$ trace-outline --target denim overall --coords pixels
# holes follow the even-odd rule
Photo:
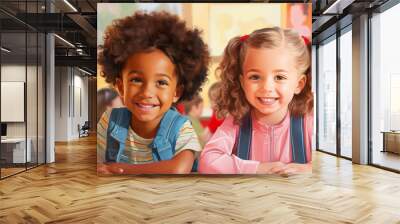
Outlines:
[[[153,161],[171,160],[175,154],[175,149],[176,143],[179,133],[179,131],[184,123],[188,120],[186,117],[179,114],[173,106],[164,115],[160,122],[160,124],[155,137],[149,146],[152,150]],[[128,134],[132,113],[126,108],[114,108],[111,112],[107,133],[107,143],[105,157],[107,162],[116,162],[129,163],[128,158],[124,155],[125,145]],[[197,171],[197,160],[195,160],[191,171]]]
[[[304,141],[303,124],[303,116],[298,117],[292,116],[290,118],[290,140],[292,152],[292,162],[297,163],[303,164],[307,163],[306,156]],[[237,144],[236,153],[235,153],[240,159],[248,160],[250,155],[252,132],[252,122],[250,114],[248,113],[242,119],[237,140],[236,139]]]

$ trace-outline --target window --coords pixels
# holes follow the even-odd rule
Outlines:
[[[371,154],[373,164],[393,169],[400,170],[400,155],[395,153],[387,148],[384,144],[395,144],[395,148],[399,149],[398,153],[400,153],[400,134],[392,133],[392,131],[400,131],[400,66],[398,54],[400,51],[400,46],[399,42],[400,34],[394,27],[397,27],[400,20],[400,5],[397,5],[381,13],[374,15],[371,19],[372,42],[371,55],[371,97],[370,101],[371,105],[371,109],[370,114],[371,118],[372,156]],[[398,136],[391,140],[385,139],[385,134],[390,135],[394,134]]]
[[[324,151],[336,154],[336,42],[335,35],[319,46],[318,51],[318,117],[318,149]]]
[[[340,154],[345,157],[352,158],[352,37],[351,26],[344,30],[340,38],[340,136]]]
[[[46,56],[45,49],[45,34],[25,24],[17,19],[0,11],[0,17],[8,23],[0,23],[0,45],[1,49],[0,66],[0,79],[1,83],[0,87],[2,98],[13,94],[17,101],[8,103],[23,102],[17,105],[18,111],[12,111],[7,105],[4,100],[0,106],[1,114],[12,115],[18,115],[16,119],[7,119],[6,115],[1,118],[2,127],[6,127],[0,146],[0,179],[18,173],[45,163],[45,60]],[[44,1],[25,2],[9,1],[3,4],[13,8],[18,5],[20,16],[24,16],[24,13],[36,13],[41,12]]]

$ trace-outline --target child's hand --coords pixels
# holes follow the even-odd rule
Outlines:
[[[257,174],[270,174],[279,173],[283,171],[286,166],[286,164],[278,161],[279,162],[268,162],[260,163],[257,170]]]
[[[290,164],[286,164],[286,166],[277,173],[285,176],[290,175],[302,173],[311,173],[312,169],[312,164],[304,164],[292,163],[288,163]]]
[[[97,164],[97,172],[101,174],[122,174],[124,171],[120,166],[118,163],[112,163],[108,164]]]

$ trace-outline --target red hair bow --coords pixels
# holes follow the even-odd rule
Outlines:
[[[242,42],[246,41],[249,37],[249,35],[244,35],[240,37],[240,41]]]
[[[303,38],[304,42],[307,46],[310,44],[310,40],[305,36],[302,35],[301,37]]]

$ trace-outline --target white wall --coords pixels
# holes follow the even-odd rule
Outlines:
[[[2,65],[1,68],[1,80],[4,81],[20,81],[25,82],[25,65],[11,64],[9,65]],[[25,123],[23,122],[12,122],[8,123],[7,121],[7,137],[25,137]],[[1,110],[7,110],[7,108],[1,108]]]
[[[1,81],[26,82],[26,108],[24,105],[21,112],[26,113],[26,121],[22,122],[7,122],[7,137],[12,138],[25,138],[25,134],[30,141],[31,154],[33,162],[36,162],[36,158],[39,158],[39,163],[44,163],[44,115],[43,111],[44,107],[44,98],[43,79],[42,68],[30,65],[25,68],[25,64],[18,64],[16,63],[12,64],[3,64],[1,67]],[[13,113],[10,108],[1,108],[2,112]],[[27,82],[25,79],[27,76]]]
[[[14,64],[10,64],[8,65],[6,64],[1,66],[1,81],[11,81],[26,82],[25,78],[26,72],[25,63],[24,65]],[[25,137],[25,122],[7,122],[7,136],[10,137]],[[36,97],[36,90],[35,88],[34,92],[28,92],[27,95],[28,97],[27,102],[31,102],[34,101],[30,98]],[[27,69],[28,74],[31,74],[35,69],[35,75],[36,73],[36,67],[30,66],[28,66]],[[28,121],[29,121],[33,120],[29,118],[30,114],[26,114],[28,115]],[[7,110],[7,108],[1,108],[1,110]],[[36,83],[33,84],[36,85]]]
[[[67,67],[56,67],[55,72],[56,76],[55,106],[55,122],[56,128],[55,137],[55,141],[67,141],[79,138],[78,137],[78,124],[83,125],[88,119],[88,78],[83,76],[84,74],[75,68]]]
[[[68,97],[69,78],[68,74],[69,69],[66,67],[56,67],[55,70],[55,141],[68,141],[68,123],[67,125],[68,119],[68,105],[69,95]]]

